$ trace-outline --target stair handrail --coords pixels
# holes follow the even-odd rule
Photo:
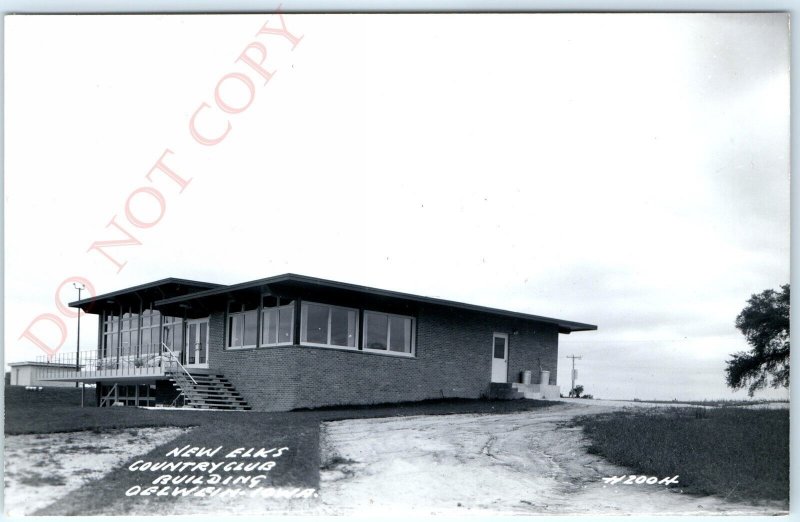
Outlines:
[[[197,384],[196,380],[193,377],[180,362],[178,358],[174,352],[162,341],[161,343],[163,350],[167,352],[174,361],[180,368],[186,376],[188,376],[195,385]]]

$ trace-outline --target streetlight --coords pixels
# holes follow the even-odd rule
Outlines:
[[[80,326],[81,308],[78,307],[77,337],[76,354],[76,374],[80,376]],[[85,284],[73,282],[73,286],[78,292],[78,301],[81,301],[81,291],[85,289]],[[84,399],[85,383],[81,381],[82,386],[81,401],[81,407],[84,407]],[[76,379],[76,387],[78,387],[78,382]]]

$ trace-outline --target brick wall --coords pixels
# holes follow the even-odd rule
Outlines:
[[[224,350],[224,313],[216,313],[209,318],[209,365],[229,378],[254,410],[275,411],[340,404],[362,404],[407,401],[446,397],[476,398],[488,393],[491,376],[493,332],[509,333],[509,355],[508,370],[509,382],[519,382],[522,370],[533,370],[534,382],[538,382],[539,360],[543,368],[551,370],[551,384],[556,382],[558,333],[555,326],[474,312],[454,310],[442,307],[427,306],[419,309],[417,315],[416,357],[410,358],[335,349],[295,346],[263,348],[243,350]]]

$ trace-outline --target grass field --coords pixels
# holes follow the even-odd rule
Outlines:
[[[730,407],[753,406],[760,406],[774,404],[788,404],[789,400],[774,400],[770,401],[764,400],[742,400],[738,399],[734,400],[705,400],[685,401],[671,400],[673,401],[657,400],[634,399],[633,402],[637,402],[649,404],[672,404],[680,407],[685,405],[711,407]]]
[[[600,455],[614,463],[631,468],[636,474],[663,477],[679,475],[679,488],[688,493],[719,495],[734,500],[789,500],[789,410],[756,410],[736,408],[662,408],[657,410],[625,411],[577,418],[575,424],[581,426],[591,442],[589,451]]]

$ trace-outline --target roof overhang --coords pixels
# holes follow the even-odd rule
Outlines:
[[[211,288],[180,296],[161,299],[155,302],[154,306],[166,315],[191,317],[203,317],[214,311],[223,310],[229,301],[243,301],[256,300],[262,295],[267,294],[290,299],[301,297],[308,299],[333,299],[342,304],[351,303],[355,306],[379,306],[383,309],[400,313],[417,308],[421,305],[430,305],[458,310],[470,311],[556,325],[560,333],[597,330],[596,325],[565,320],[416,295],[293,274],[284,274],[276,276],[233,285]]]
[[[121,308],[131,307],[135,310],[142,306],[146,306],[158,300],[178,295],[184,295],[220,287],[222,285],[211,283],[175,278],[168,278],[120,290],[69,303],[70,307],[79,308],[86,313],[99,314],[106,312],[118,314]]]

